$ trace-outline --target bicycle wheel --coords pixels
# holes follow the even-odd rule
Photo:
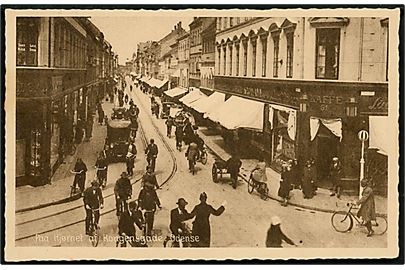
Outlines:
[[[261,186],[261,199],[266,200],[268,200],[269,196],[268,198],[268,195],[269,190],[266,183],[263,183]]]
[[[341,211],[333,213],[331,218],[331,222],[334,229],[338,232],[346,232],[351,230],[353,226],[353,220],[351,216],[346,212],[342,211]]]
[[[252,194],[251,193],[253,192],[255,184],[253,179],[252,178],[251,176],[248,181],[248,193]]]
[[[96,247],[98,245],[99,239],[99,231],[97,225],[93,224],[92,223],[91,228],[90,241],[93,247]]]
[[[386,218],[383,216],[377,216],[375,221],[372,221],[372,229],[374,230],[374,234],[377,235],[381,235],[385,233],[386,232],[388,228],[388,224]]]
[[[163,247],[168,248],[174,247],[173,246],[173,240],[171,236],[169,235],[168,235],[163,242]]]

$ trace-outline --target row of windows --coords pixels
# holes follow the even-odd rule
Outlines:
[[[199,28],[190,32],[190,38],[189,36],[190,42],[190,46],[195,46],[201,44],[201,29]]]
[[[217,18],[217,31],[219,31],[235,26],[244,22],[252,19],[254,17],[221,17]]]
[[[108,63],[108,61],[103,61],[101,51],[95,48],[89,47],[84,37],[77,32],[73,27],[61,18],[54,18],[55,21],[52,39],[54,51],[53,55],[52,55],[55,67],[73,68],[86,68],[88,60],[87,58],[91,56],[91,64],[96,66],[105,64],[104,62]],[[40,34],[40,27],[41,23],[40,18],[29,18],[19,17],[17,20],[17,32],[16,61],[17,66],[38,66],[38,50]],[[108,53],[106,57],[107,59],[109,54]],[[48,29],[44,29],[46,32]]]
[[[86,42],[82,36],[72,29],[69,24],[65,23],[62,20],[55,24],[54,29],[54,49],[55,47],[54,62],[56,67],[81,68],[85,68],[87,59],[86,46]]]
[[[251,46],[251,71],[253,77],[257,76],[256,71],[258,59],[257,56],[258,42],[261,42],[261,76],[266,77],[267,59],[267,50],[268,36],[263,36],[259,38],[244,39],[239,43],[218,47],[218,58],[220,61],[220,67],[217,72],[218,75],[232,75],[234,72],[236,76],[247,76],[248,64],[248,46]],[[339,68],[340,40],[340,28],[321,28],[316,30],[316,79],[338,79]],[[286,67],[286,78],[293,78],[294,37],[294,32],[285,33],[286,37],[286,59],[285,63]],[[276,32],[271,35],[271,39],[273,43],[273,57],[272,62],[273,72],[272,76],[276,79],[279,75],[279,67],[283,64],[282,59],[279,59],[280,49],[280,34]],[[239,63],[241,50],[243,51],[242,64],[242,69],[240,73]],[[235,61],[235,70],[233,73],[233,61]],[[229,49],[229,54],[226,53]]]

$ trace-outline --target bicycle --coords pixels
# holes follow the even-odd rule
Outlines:
[[[191,227],[189,223],[190,222],[185,221],[183,222],[182,223],[182,229],[177,236],[171,233],[172,234],[167,235],[164,241],[163,242],[163,247],[168,248],[177,247],[181,248],[188,247],[192,247],[192,238]],[[189,239],[189,241],[186,240]]]
[[[72,197],[80,193],[81,192],[79,187],[75,186],[79,183],[76,183],[76,178],[75,176],[73,184],[69,187],[71,187],[70,193],[70,197]],[[80,172],[78,172],[71,170],[70,172],[76,175],[79,175],[84,172],[83,171],[82,169]],[[84,177],[82,176],[81,176],[79,177]]]
[[[127,200],[131,198],[130,197],[124,200],[122,199],[119,199],[120,201],[118,205],[116,206],[118,207],[117,209],[117,213],[118,219],[121,214],[122,213],[127,212],[129,211],[128,204]]]
[[[350,231],[353,227],[354,224],[353,219],[357,222],[358,226],[364,227],[363,221],[350,211],[357,205],[353,203],[346,203],[349,208],[347,211],[336,211],[332,214],[331,219],[331,223],[333,228],[338,232],[344,233]],[[371,222],[373,231],[375,235],[381,235],[386,232],[388,228],[388,224],[386,219],[384,216],[377,214],[376,219]]]
[[[153,218],[154,214],[156,210],[148,210],[142,209],[139,211],[141,211],[143,219],[142,222],[142,227],[143,235],[145,238],[145,240],[147,236],[149,236],[151,235],[148,235],[149,231],[152,233],[152,228],[149,228],[150,219]]]
[[[96,208],[98,209],[91,209],[92,216],[91,216],[89,228],[89,240],[94,248],[95,247],[98,245],[99,241],[99,237],[100,237],[99,233],[99,229],[98,225],[95,221],[95,214],[94,214],[97,210],[98,212],[100,208]]]
[[[204,165],[208,164],[207,163],[207,152],[205,148],[205,147],[200,151],[200,155],[198,159],[197,160],[197,161],[202,163]]]
[[[261,199],[266,200],[268,200],[269,196],[268,195],[269,189],[267,185],[267,183],[261,182],[255,180],[252,175],[251,175],[248,181],[248,193],[250,193],[250,194],[256,189],[260,195]]]

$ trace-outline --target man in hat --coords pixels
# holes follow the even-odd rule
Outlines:
[[[206,203],[207,198],[207,194],[204,192],[200,194],[200,204],[196,205],[190,215],[190,218],[196,217],[193,223],[192,233],[196,240],[196,247],[210,247],[210,240],[211,232],[209,218],[211,214],[215,216],[220,216],[225,210],[226,201],[223,202],[221,206],[217,210],[210,205]]]
[[[179,198],[177,203],[178,207],[174,209],[171,210],[170,221],[170,229],[172,233],[172,237],[175,239],[174,244],[175,247],[179,247],[179,243],[178,239],[182,236],[188,234],[184,221],[185,221],[191,218],[191,216],[186,209],[187,201],[183,198]]]
[[[122,172],[120,178],[116,181],[114,189],[114,193],[116,198],[116,207],[117,215],[118,217],[121,213],[126,211],[127,200],[131,198],[132,194],[132,186],[126,172]]]
[[[86,178],[87,167],[83,160],[81,158],[77,158],[74,168],[75,175],[74,182],[73,186],[76,187],[76,185],[78,185],[81,193],[83,193],[85,188]]]
[[[127,172],[128,176],[132,177],[133,176],[133,172],[135,160],[137,152],[137,150],[135,144],[132,140],[129,140],[128,151],[126,157]]]
[[[337,156],[332,159],[332,163],[330,167],[330,179],[332,183],[332,186],[330,196],[335,196],[336,194],[338,198],[340,198],[341,192],[340,179],[341,181],[342,172],[341,165],[339,160]]]
[[[367,237],[371,237],[374,232],[371,222],[372,220],[376,220],[376,216],[375,205],[373,190],[371,186],[371,182],[369,179],[365,178],[361,180],[361,186],[363,187],[362,196],[356,203],[357,205],[361,205],[361,206],[357,214],[358,217],[362,217],[364,223],[368,231]]]
[[[97,180],[95,180],[91,182],[91,187],[87,188],[84,192],[83,200],[86,213],[85,226],[85,231],[88,236],[89,232],[89,229],[91,221],[92,215],[94,212],[94,221],[97,226],[98,226],[100,215],[100,211],[98,209],[103,208],[103,204],[104,202],[102,193],[101,189]]]
[[[166,121],[165,122],[167,129],[167,137],[171,138],[172,128],[174,124],[174,122],[173,118],[169,115]]]
[[[226,165],[227,163],[227,169],[230,174],[232,181],[232,185],[235,190],[237,186],[237,184],[239,171],[242,165],[242,163],[237,153],[234,153],[231,157],[231,158],[227,160]]]
[[[155,189],[159,189],[159,185],[157,181],[156,176],[152,170],[150,166],[147,166],[146,171],[147,172],[143,175],[142,180],[143,185],[149,184],[150,185]]]

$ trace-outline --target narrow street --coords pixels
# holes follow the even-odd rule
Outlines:
[[[331,227],[331,214],[303,209],[291,206],[283,207],[276,200],[263,201],[256,192],[249,194],[245,183],[240,180],[239,187],[235,190],[227,183],[213,183],[211,176],[211,168],[215,157],[210,153],[206,165],[197,162],[197,175],[192,175],[188,170],[187,161],[184,154],[186,147],[180,152],[176,150],[174,137],[170,138],[166,137],[166,127],[163,119],[157,119],[150,113],[150,97],[141,92],[127,76],[127,92],[140,109],[139,122],[144,134],[144,138],[139,130],[136,140],[138,153],[135,165],[135,175],[131,180],[133,184],[133,199],[137,198],[140,190],[140,184],[139,180],[145,170],[144,140],[154,139],[159,148],[156,170],[158,182],[162,186],[158,193],[163,209],[156,212],[154,230],[155,236],[165,236],[169,234],[170,210],[177,207],[176,202],[181,196],[188,201],[187,209],[191,211],[195,205],[199,203],[199,196],[200,192],[206,192],[208,196],[207,202],[215,208],[219,207],[223,201],[228,201],[224,212],[220,217],[211,216],[211,247],[264,247],[267,230],[272,216],[276,215],[280,217],[282,221],[281,226],[284,233],[296,243],[299,247],[325,248],[336,247],[342,248],[387,247],[387,235],[367,237],[364,228],[355,228],[349,233],[338,233]],[[16,215],[16,246],[92,246],[84,233],[84,220],[85,214],[82,199],[67,203],[26,212]],[[115,247],[115,236],[117,236],[117,217],[115,213],[115,202],[113,194],[114,182],[125,169],[125,163],[118,163],[109,165],[108,186],[103,191],[105,201],[104,208],[101,212],[100,224],[101,230],[100,247]],[[162,243],[158,241],[149,242],[149,247],[162,247]],[[89,166],[88,178],[94,174],[94,168]],[[129,85],[133,85],[133,90],[129,91]]]

